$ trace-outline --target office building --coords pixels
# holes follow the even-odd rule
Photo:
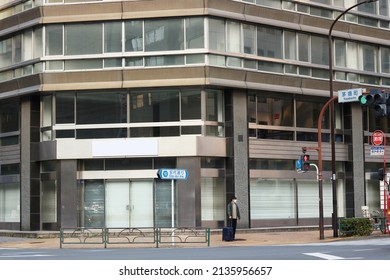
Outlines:
[[[25,230],[58,230],[63,227],[172,227],[172,204],[174,208],[174,226],[221,228],[226,222],[226,206],[232,196],[237,195],[241,213],[240,228],[299,226],[317,226],[319,217],[319,190],[315,166],[305,173],[297,173],[295,164],[305,146],[312,163],[317,165],[318,115],[329,98],[329,73],[328,30],[337,16],[356,2],[352,0],[291,1],[273,0],[138,0],[2,0],[0,8],[0,229]],[[388,132],[387,118],[376,118],[373,112],[355,102],[341,103],[335,101],[335,128],[337,217],[360,217],[362,205],[372,210],[381,208],[379,182],[374,175],[383,164],[383,156],[370,156],[370,134],[377,129]],[[333,30],[334,94],[343,89],[364,88],[390,89],[389,1],[382,0],[358,6],[338,21]],[[330,225],[333,211],[330,123],[329,109],[321,120],[323,136],[323,199],[325,224]],[[188,179],[174,181],[157,178],[159,169],[187,169]]]

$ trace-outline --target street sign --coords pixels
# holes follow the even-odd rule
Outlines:
[[[158,173],[158,177],[161,179],[174,180],[186,180],[188,177],[188,171],[185,169],[159,169]]]
[[[371,156],[384,156],[385,152],[385,150],[384,146],[371,146],[370,153]]]
[[[384,133],[382,131],[378,130],[373,132],[371,140],[373,145],[377,146],[382,145],[384,137]]]
[[[354,89],[338,90],[338,102],[341,103],[351,102],[355,102],[359,101],[359,96],[361,96],[365,90],[366,89],[360,88],[358,88]]]

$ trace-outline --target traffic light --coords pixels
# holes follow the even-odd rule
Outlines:
[[[384,91],[385,90],[376,89],[372,89],[369,94],[363,95],[362,95],[358,98],[361,105],[366,106],[367,106],[374,109],[375,111],[375,117],[378,118],[385,117],[388,113],[390,116],[390,94]]]
[[[302,171],[307,172],[305,171],[309,171],[310,167],[310,161],[309,163],[310,157],[310,156],[306,154],[304,154],[301,156],[302,166]]]

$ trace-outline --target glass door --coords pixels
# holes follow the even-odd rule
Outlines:
[[[106,203],[105,207],[106,217],[106,227],[129,227],[129,203],[129,181],[106,181]]]
[[[132,227],[153,227],[153,181],[143,181],[130,181],[130,201],[129,205],[130,225]]]

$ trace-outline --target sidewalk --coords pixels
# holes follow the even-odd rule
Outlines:
[[[333,237],[333,230],[324,230],[324,239],[320,240],[319,230],[302,230],[300,231],[290,231],[254,232],[250,232],[246,231],[241,233],[237,231],[235,241],[228,242],[222,241],[222,235],[218,232],[213,233],[211,236],[210,247],[235,246],[255,246],[270,245],[293,244],[313,243],[332,242],[337,242],[335,241],[357,238],[365,238],[386,237],[390,238],[390,234],[383,234],[379,231],[374,231],[369,237]],[[26,238],[22,237],[14,238],[0,237],[0,248],[30,248],[53,249],[60,249],[60,239],[57,237]],[[62,248],[103,248],[102,244],[92,245],[66,245]],[[140,244],[134,245],[124,245],[120,247],[130,248],[135,247],[154,247],[156,246]],[[208,245],[202,244],[185,244],[179,246],[192,247],[205,247]]]

